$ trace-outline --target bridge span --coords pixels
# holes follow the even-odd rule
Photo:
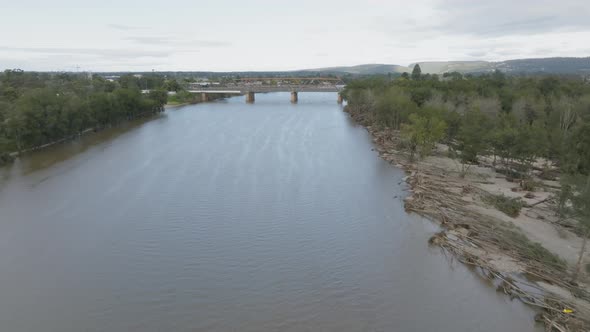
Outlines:
[[[338,92],[338,102],[342,103],[342,97],[340,93],[343,90],[344,86],[339,79],[329,78],[311,78],[307,79],[297,78],[274,78],[272,84],[268,84],[268,79],[247,78],[249,79],[238,79],[236,83],[231,83],[211,85],[207,83],[197,83],[189,84],[187,91],[191,93],[200,93],[202,101],[208,101],[208,94],[230,94],[245,95],[247,104],[255,102],[255,93],[286,92],[291,92],[291,103],[298,103],[298,92]],[[296,80],[297,84],[285,84],[285,82],[289,83]],[[280,83],[274,82],[279,79]]]

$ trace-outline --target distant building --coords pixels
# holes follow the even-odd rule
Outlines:
[[[112,82],[117,81],[119,80],[120,76],[114,75],[106,75],[108,76],[103,76],[105,80]]]

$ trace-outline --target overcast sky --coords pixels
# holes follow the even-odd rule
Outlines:
[[[381,0],[181,0],[172,1],[152,0],[133,1],[128,0],[0,0],[0,69],[51,70],[130,71],[200,70],[215,71],[284,70],[369,63],[407,64],[419,61],[448,60],[502,60],[520,58],[562,56],[590,56],[590,0],[446,0],[415,0],[411,1]]]

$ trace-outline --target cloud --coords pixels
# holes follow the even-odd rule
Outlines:
[[[94,3],[93,15],[87,16],[88,9],[78,6],[76,0],[58,0],[51,3],[25,6],[20,2],[13,2],[28,20],[18,20],[19,15],[10,15],[0,21],[0,29],[13,32],[5,35],[0,42],[0,52],[0,65],[29,61],[36,68],[56,68],[71,63],[97,68],[125,68],[129,66],[170,69],[232,70],[291,69],[307,67],[326,67],[367,63],[387,63],[402,64],[432,60],[502,60],[514,58],[561,56],[588,56],[588,46],[583,42],[590,39],[590,0],[498,0],[486,1],[464,0],[421,0],[410,3],[405,0],[303,0],[299,3],[286,5],[282,1],[256,0],[243,7],[236,2],[228,12],[228,1],[212,1],[206,6],[198,6],[193,2],[184,6],[171,6],[165,2],[151,1],[149,5],[139,7],[131,0],[101,1]],[[70,24],[53,24],[56,19]],[[157,17],[175,17],[170,20],[162,20]]]
[[[486,51],[473,51],[469,52],[470,51],[466,52],[466,55],[471,56],[469,57],[479,58],[483,57],[489,53]]]
[[[146,27],[132,26],[120,24],[108,24],[107,26],[113,29],[126,31],[133,30],[138,30],[147,29]]]
[[[174,42],[169,38],[167,37],[145,36],[135,36],[133,37],[126,37],[125,40],[126,40],[142,44],[170,44]]]
[[[192,46],[207,47],[225,47],[230,46],[233,44],[231,42],[223,41],[215,41],[201,40],[198,40],[190,42]]]
[[[0,46],[0,50],[37,54],[52,55],[78,55],[113,58],[126,58],[149,57],[168,57],[171,52],[160,50],[156,51],[152,50],[116,49],[106,49],[84,48],[58,48],[36,47],[12,47]]]
[[[468,36],[480,38],[495,38],[509,36],[525,36],[556,32],[571,32],[590,31],[590,0],[561,0],[557,6],[553,0],[504,0],[484,1],[462,0],[432,0],[429,7],[411,16],[397,19],[386,13],[380,16],[373,17],[368,23],[371,30],[380,32],[404,42],[427,40],[457,36]]]
[[[227,47],[232,45],[232,43],[227,41],[198,40],[187,40],[177,39],[172,37],[160,36],[131,36],[124,39],[126,40],[141,44],[156,45],[166,45],[186,47]]]
[[[561,0],[558,5],[552,0],[521,0],[517,1],[509,0],[479,1],[459,0],[439,1],[435,8],[435,16],[439,18],[438,23],[433,28],[437,31],[445,33],[470,35],[482,37],[494,37],[537,34],[562,31],[590,31],[590,24],[588,17],[590,13],[590,3],[586,0]]]

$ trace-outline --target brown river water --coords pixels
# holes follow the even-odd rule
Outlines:
[[[430,221],[404,212],[402,199],[407,193],[403,172],[379,158],[365,129],[353,123],[337,104],[335,93],[300,93],[299,104],[291,106],[288,93],[258,94],[254,105],[245,104],[243,97],[170,109],[156,117],[101,132],[24,156],[13,165],[0,170],[0,331],[73,331],[510,331],[538,331],[531,309],[502,295],[467,268],[445,257],[437,248],[428,248],[427,239],[438,229]]]

